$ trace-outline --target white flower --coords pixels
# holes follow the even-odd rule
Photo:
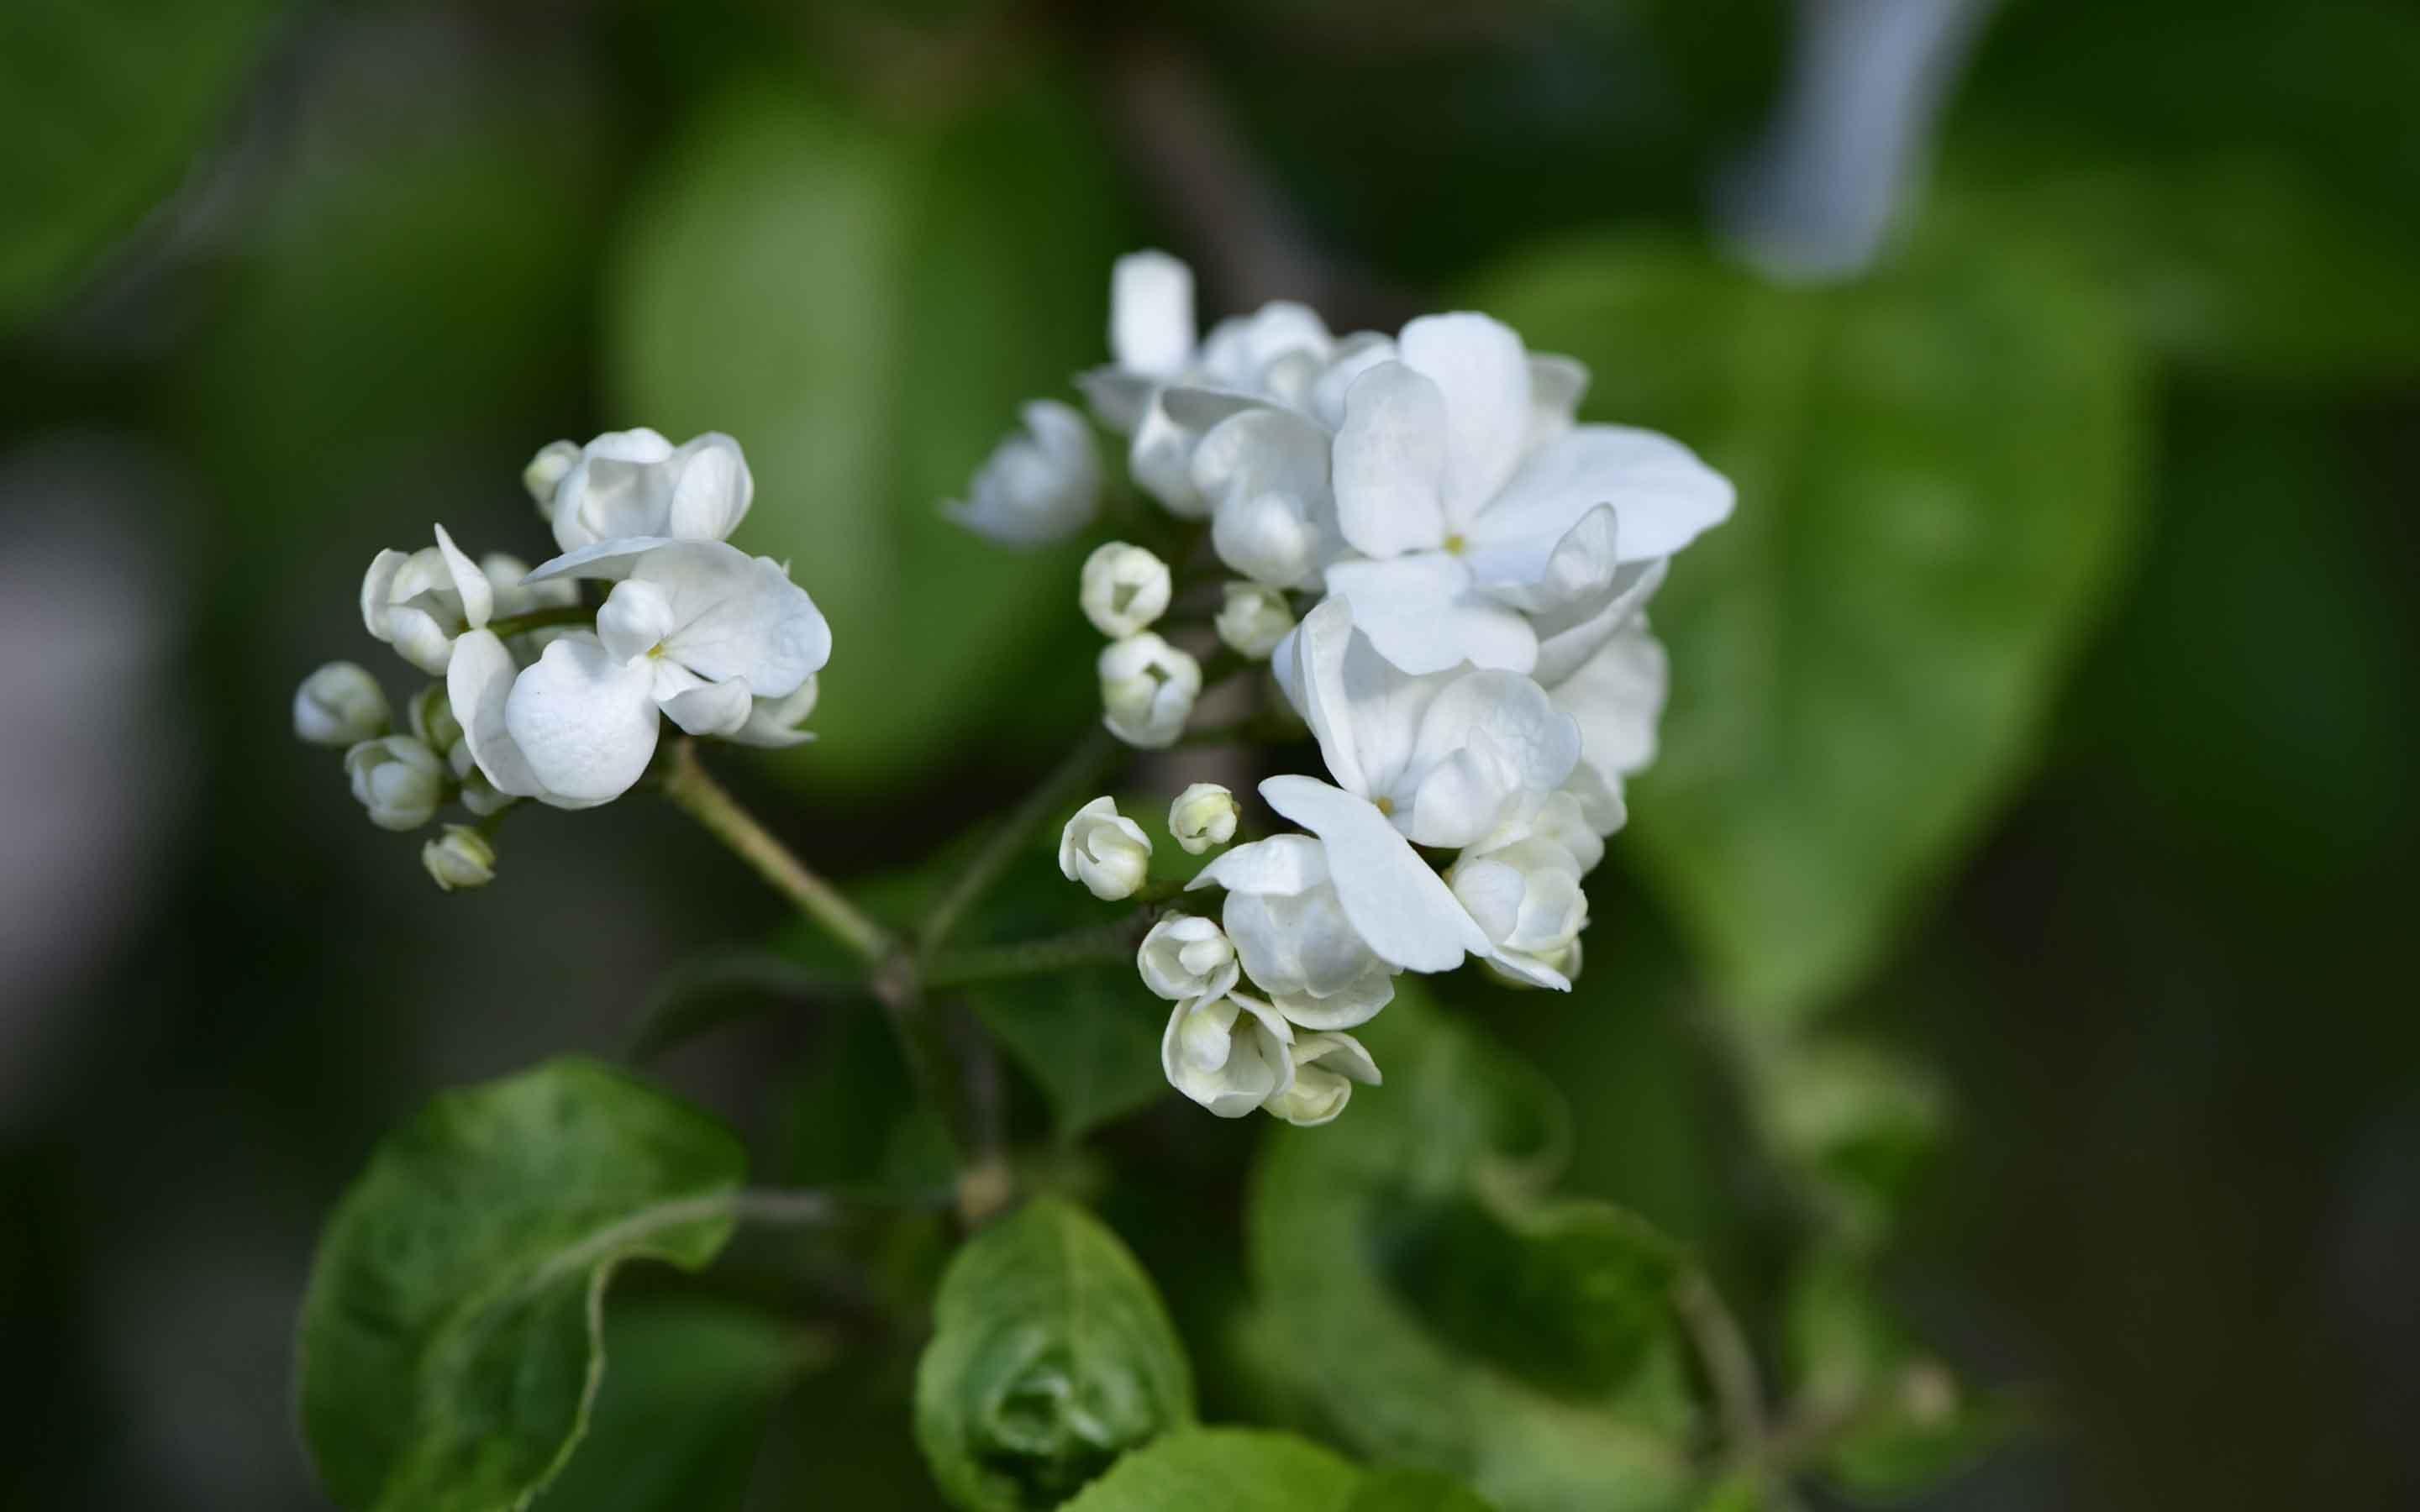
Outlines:
[[[1281,1015],[1311,1030],[1347,1028],[1367,1021],[1392,1000],[1394,968],[1372,949],[1347,918],[1330,876],[1323,842],[1306,835],[1284,835],[1235,848],[1204,868],[1190,887],[1220,886],[1228,891],[1222,920],[1246,972]]]
[[[438,838],[426,842],[421,853],[424,867],[442,891],[482,887],[494,878],[495,854],[491,844],[476,828],[459,825],[446,825]]]
[[[1172,592],[1172,577],[1166,563],[1147,549],[1121,542],[1109,542],[1096,548],[1087,558],[1080,571],[1079,602],[1085,615],[1103,635],[1115,639],[1131,636],[1148,627],[1168,609]]]
[[[501,792],[566,807],[584,807],[616,798],[639,778],[653,754],[659,732],[659,710],[690,733],[737,736],[757,717],[757,699],[787,700],[830,658],[830,630],[808,594],[772,560],[749,556],[721,542],[648,540],[604,542],[540,566],[533,579],[577,575],[620,579],[598,612],[596,631],[554,639],[532,665],[520,669],[492,632],[465,636],[448,680],[451,702],[478,765]]]
[[[1058,401],[1041,400],[1027,404],[1021,411],[1026,430],[1002,440],[973,476],[968,501],[944,504],[945,517],[995,543],[1015,547],[1037,546],[1066,539],[1088,526],[1097,514],[1102,479],[1098,456],[1088,426],[1079,412]]]
[[[1138,952],[1138,966],[1145,985],[1156,995],[1172,1001],[1222,995],[1236,984],[1239,973],[1234,947],[1218,924],[1205,918],[1177,914],[1159,920],[1145,936]]]
[[[360,600],[365,627],[374,638],[393,645],[407,661],[432,675],[443,676],[458,636],[486,626],[494,609],[495,587],[480,567],[458,548],[442,525],[434,527],[437,546],[409,553],[392,549],[380,551],[365,576]]]
[[[389,726],[391,713],[387,695],[367,670],[349,661],[333,661],[317,669],[301,683],[293,698],[291,718],[296,736],[310,744],[330,747],[349,747],[382,733]]]
[[[1642,617],[1634,617],[1598,648],[1585,663],[1547,689],[1554,705],[1575,720],[1582,734],[1582,758],[1568,783],[1590,826],[1602,836],[1621,828],[1626,820],[1625,779],[1652,763],[1657,747],[1657,726],[1669,681],[1666,653]]]
[[[1158,749],[1173,745],[1182,734],[1202,684],[1199,661],[1155,633],[1145,631],[1113,642],[1103,650],[1097,660],[1107,728],[1122,741],[1140,748]]]
[[[708,432],[676,447],[652,429],[600,434],[581,450],[578,459],[564,471],[552,493],[551,517],[556,541],[566,554],[608,541],[645,537],[706,541],[724,541],[745,516],[752,500],[752,478],[738,444],[728,436]]]
[[[1530,679],[1507,671],[1464,670],[1415,677],[1391,666],[1357,629],[1350,605],[1331,598],[1311,612],[1273,664],[1285,692],[1311,726],[1335,785],[1299,775],[1266,779],[1259,791],[1276,810],[1320,836],[1345,917],[1375,952],[1395,964],[1425,973],[1451,969],[1466,952],[1489,956],[1496,947],[1411,845],[1460,848],[1490,833],[1524,795],[1551,793],[1568,779],[1580,759],[1580,732]]]
[[[756,697],[743,724],[722,737],[737,744],[768,748],[786,748],[814,740],[814,733],[799,728],[813,711],[819,698],[818,679],[811,674],[793,694],[778,699]]]
[[[1217,997],[1199,997],[1179,1002],[1170,1016],[1162,1042],[1163,1071],[1172,1087],[1220,1118],[1240,1118],[1293,1088],[1295,1073],[1291,1053],[1294,1041],[1292,1026],[1266,1003],[1235,991]]]
[[[1278,590],[1316,586],[1322,566],[1343,551],[1329,480],[1331,436],[1317,423],[1286,409],[1257,407],[1228,414],[1210,424],[1191,452],[1188,472],[1196,493],[1211,504],[1213,548],[1228,567]],[[1176,414],[1226,401],[1180,391],[1165,397],[1164,406]]]
[[[1108,902],[1125,899],[1141,887],[1147,876],[1152,842],[1139,825],[1118,813],[1113,799],[1104,795],[1082,807],[1063,826],[1059,850],[1059,866],[1064,877],[1080,882],[1096,897]]]
[[[1332,452],[1332,484],[1341,533],[1368,561],[1331,567],[1328,588],[1350,600],[1380,653],[1408,671],[1434,671],[1461,663],[1527,671],[1537,664],[1539,638],[1527,614],[1589,619],[1592,605],[1620,591],[1619,568],[1670,556],[1730,513],[1732,487],[1680,443],[1648,430],[1568,424],[1584,374],[1567,360],[1531,359],[1512,331],[1481,315],[1453,314],[1413,320],[1397,338],[1397,359],[1373,365],[1352,382]]]
[[[558,485],[582,455],[582,447],[567,440],[557,440],[540,449],[524,467],[520,479],[542,516],[551,521],[553,515],[553,503]]]
[[[1308,1127],[1326,1124],[1342,1113],[1349,1101],[1354,1082],[1378,1086],[1382,1079],[1373,1060],[1357,1039],[1341,1033],[1310,1033],[1295,1039],[1289,1051],[1295,1072],[1291,1086],[1268,1098],[1263,1104],[1265,1111],[1292,1124]]]
[[[344,762],[354,797],[363,805],[374,824],[384,829],[407,832],[429,822],[445,797],[445,764],[424,742],[407,735],[390,735],[360,742],[347,750]]]
[[[1168,820],[1169,830],[1187,854],[1199,855],[1233,840],[1240,815],[1240,805],[1229,789],[1215,783],[1196,782],[1185,789],[1171,804]]]
[[[1549,840],[1535,837],[1484,852],[1466,852],[1449,875],[1454,893],[1497,948],[1497,959],[1509,966],[1536,966],[1550,973],[1587,923],[1588,910],[1579,866],[1570,851]]]
[[[1254,582],[1231,582],[1224,585],[1224,602],[1214,625],[1221,643],[1250,660],[1266,660],[1296,623],[1283,593]]]

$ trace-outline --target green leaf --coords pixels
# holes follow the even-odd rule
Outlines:
[[[472,1512],[521,1507],[562,1464],[584,1428],[602,1369],[598,1319],[607,1280],[625,1258],[655,1258],[692,1271],[712,1259],[733,1228],[712,1201],[740,1185],[746,1162],[738,1142],[715,1120],[599,1063],[568,1057],[505,1080],[443,1095],[382,1143],[331,1216],[316,1260],[300,1328],[300,1412],[303,1430],[331,1499],[358,1512]]]
[[[1357,1469],[1330,1451],[1290,1434],[1221,1427],[1171,1433],[1130,1454],[1066,1506],[1066,1512],[1374,1512],[1392,1504],[1357,1500],[1368,1483]],[[1401,1504],[1408,1509],[1455,1504],[1414,1500]]]
[[[740,544],[788,560],[834,625],[837,645],[814,723],[822,741],[796,765],[815,782],[896,791],[908,771],[962,756],[978,733],[1073,727],[1094,705],[1088,632],[1072,601],[1083,544],[1024,555],[1003,553],[939,516],[1032,396],[1070,396],[1069,375],[1103,359],[1107,268],[1123,242],[1107,154],[1093,127],[1060,99],[1036,92],[939,126],[848,113],[790,82],[735,90],[708,108],[684,135],[630,210],[610,311],[611,372],[628,415],[675,434],[727,430],[748,449],[758,492]]]
[[[1884,1047],[1818,1033],[1787,1042],[1752,1072],[1753,1092],[1771,1149],[1815,1181],[1843,1236],[1871,1241],[1884,1234],[1921,1165],[1937,1147],[1949,1117],[1949,1097],[1936,1073]]]
[[[588,1435],[536,1501],[540,1512],[708,1512],[739,1507],[747,1492],[759,1439],[773,1403],[799,1376],[830,1355],[825,1338],[732,1304],[698,1298],[656,1298],[609,1308],[604,1325],[603,1356],[612,1364],[594,1405]]]
[[[0,199],[9,209],[0,227],[0,330],[16,324],[57,295],[175,185],[234,104],[286,7],[273,0],[13,0],[0,14]]]
[[[1388,1011],[1360,1031],[1386,1075],[1385,1087],[1364,1092],[1333,1126],[1269,1132],[1246,1225],[1259,1319],[1255,1353],[1282,1362],[1289,1385],[1307,1390],[1347,1442],[1374,1459],[1423,1466],[1465,1480],[1508,1511],[1674,1507],[1690,1483],[1686,1443],[1693,1423],[1666,1297],[1677,1253],[1638,1220],[1603,1204],[1542,1198],[1560,1145],[1551,1088],[1525,1067],[1438,1013],[1406,978]]]
[[[1800,1020],[1868,971],[1900,922],[2023,773],[2047,706],[2131,540],[2133,466],[2143,428],[2138,364],[2121,319],[2064,261],[2014,241],[1928,240],[1869,281],[1828,288],[1776,288],[1690,247],[1609,236],[1521,261],[1489,280],[1476,299],[1544,347],[1571,351],[1595,371],[1586,414],[1664,429],[1697,448],[1738,484],[1737,514],[1678,561],[1654,613],[1673,663],[1662,752],[1632,798],[1634,844],[1729,997],[1768,1025]]]
[[[1150,1280],[1118,1239],[1090,1214],[1060,1199],[1041,1198],[969,1242],[945,1273],[935,1304],[935,1334],[917,1368],[915,1422],[918,1438],[938,1481],[954,1504],[970,1512],[1004,1512],[1055,1506],[1096,1476],[1125,1451],[1194,1419],[1193,1389],[1184,1349]]]
[[[1047,1096],[1060,1139],[1071,1143],[1092,1129],[1157,1102],[1168,1091],[1158,1055],[1166,1006],[1140,988],[1132,966],[1090,968],[1027,980],[1000,981],[967,990],[983,1023],[1000,1039]]]
[[[1494,1512],[1489,1503],[1463,1484],[1432,1471],[1396,1467],[1369,1472],[1348,1505],[1348,1512]]]

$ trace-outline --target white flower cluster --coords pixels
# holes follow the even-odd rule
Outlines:
[[[311,743],[342,748],[355,795],[381,828],[417,830],[455,799],[484,823],[521,797],[566,809],[592,808],[625,794],[648,768],[665,717],[688,733],[771,748],[799,744],[831,640],[824,617],[783,564],[726,544],[752,501],[752,480],[737,441],[712,433],[677,446],[644,428],[546,446],[522,476],[561,552],[536,568],[500,553],[473,562],[439,525],[431,548],[380,551],[364,579],[360,604],[366,631],[435,682],[408,702],[410,733],[392,733],[388,697],[369,671],[349,661],[326,664],[303,682],[294,700],[295,733]],[[480,887],[492,877],[494,856],[485,827],[454,825],[423,849],[424,864],[442,888]],[[582,608],[580,579],[612,584],[594,609]]]
[[[1390,1002],[1396,973],[1449,971],[1472,956],[1514,982],[1568,989],[1588,912],[1581,882],[1625,820],[1624,779],[1652,760],[1667,665],[1644,614],[1672,556],[1731,512],[1732,486],[1681,443],[1651,431],[1575,421],[1589,375],[1575,360],[1534,354],[1501,322],[1468,312],[1419,317],[1396,333],[1331,334],[1311,310],[1278,301],[1196,336],[1190,270],[1162,253],[1124,257],[1112,275],[1111,363],[1079,380],[1099,420],[1127,437],[1132,479],[1172,516],[1202,521],[1226,581],[1212,627],[1225,646],[1271,669],[1318,744],[1326,775],[1279,775],[1258,788],[1268,807],[1304,830],[1238,846],[1207,865],[1192,886],[1225,889],[1219,920],[1173,914],[1154,928],[1140,963],[1146,985],[1176,1003],[1162,1046],[1171,1083],[1222,1117],[1261,1107],[1297,1124],[1326,1121],[1378,1072],[1350,1030]],[[1108,726],[1129,744],[1160,748],[1181,737],[1202,680],[1199,663],[1150,630],[1187,588],[1150,552],[1112,543],[1085,564],[1082,609],[1114,642],[1100,657]],[[1069,822],[1062,869],[1107,899],[1141,887],[1151,841],[1102,798]],[[995,488],[990,511],[959,516],[984,533],[1019,542],[1075,532],[1093,516],[1054,504],[1022,510]],[[1190,791],[1170,825],[1189,851],[1225,842],[1235,821],[1205,822]],[[1058,498],[1029,474],[1018,497]]]

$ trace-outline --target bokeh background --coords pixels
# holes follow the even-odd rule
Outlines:
[[[619,1053],[659,972],[780,922],[737,867],[653,804],[515,817],[494,887],[441,897],[405,840],[364,824],[332,756],[289,738],[290,689],[319,660],[372,657],[352,604],[362,564],[442,519],[476,549],[547,551],[517,471],[539,443],[636,424],[737,434],[760,482],[742,544],[791,559],[839,629],[814,748],[732,775],[812,856],[847,876],[909,863],[1042,770],[1094,700],[1069,560],[991,555],[934,518],[1015,411],[1101,356],[1109,259],[1150,243],[1194,260],[1212,313],[1303,296],[1346,327],[1476,301],[1597,369],[1590,413],[1670,428],[1740,479],[1740,518],[1680,564],[1659,621],[1677,659],[1668,750],[1596,881],[1588,970],[1573,998],[1465,994],[1471,1014],[1546,1065],[1575,1103],[1574,1189],[1627,1201],[1715,1252],[1754,1308],[1776,1200],[1726,1050],[1738,1022],[1776,1023],[1922,1071],[1931,1154],[1911,1176],[1886,1273],[1926,1341],[1977,1379],[2038,1387],[2049,1429],[1929,1494],[1934,1507],[2420,1505],[2420,1022],[2412,982],[2420,468],[2420,13],[2387,3],[1490,0],[1484,4],[555,3],[283,6],[269,0],[16,0],[0,18],[0,1504],[273,1509],[321,1505],[289,1425],[289,1332],[317,1224],[374,1138],[442,1085],[503,1074],[564,1047]],[[1111,1122],[1094,1159],[1182,1176],[1107,1210],[1173,1291],[1232,1264],[1251,1130],[1159,1103]],[[874,1408],[898,1367],[845,1362],[782,1407],[752,1505],[923,1504],[904,1413]],[[684,1052],[668,1073],[771,1143],[806,1137],[845,1047],[802,1021]]]

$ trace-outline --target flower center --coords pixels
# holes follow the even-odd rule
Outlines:
[[[1395,810],[1395,806],[1391,796],[1382,795],[1374,800],[1374,806],[1382,815],[1391,817]]]
[[[1464,554],[1467,548],[1467,542],[1463,534],[1457,532],[1447,535],[1442,545],[1442,549],[1449,554],[1458,556]]]

